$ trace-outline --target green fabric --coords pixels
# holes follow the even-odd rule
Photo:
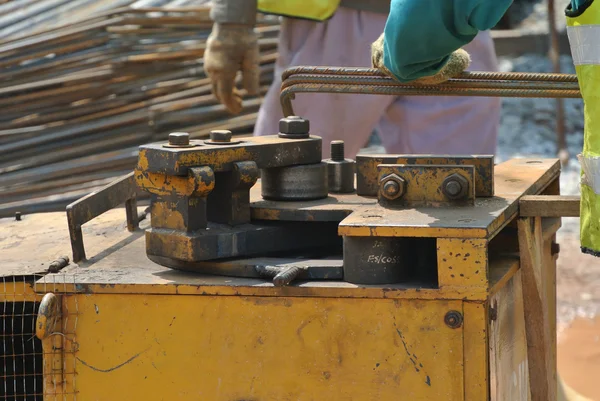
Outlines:
[[[512,2],[512,0],[392,0],[384,32],[384,65],[400,82],[407,82],[419,78],[436,74],[446,63],[451,53],[472,41],[479,31],[488,30],[497,24]]]
[[[495,26],[512,3],[512,0],[391,0],[390,11],[384,32],[384,66],[401,82],[408,82],[422,77],[436,75],[446,63],[451,53],[472,41],[479,31],[488,30]],[[576,11],[591,0],[571,0],[571,9]]]
[[[579,10],[582,5],[587,1],[585,0],[571,0],[571,8],[575,11]]]
[[[320,21],[324,21],[332,17],[339,6],[341,0],[261,0],[257,0],[257,7],[258,11],[268,14]]]
[[[582,184],[581,189],[580,221],[581,227],[581,247],[584,252],[598,256],[600,256],[600,195],[595,194],[593,190],[588,186]]]
[[[600,256],[600,194],[600,189],[592,177],[600,175],[599,161],[600,157],[600,60],[593,60],[594,52],[589,52],[581,63],[575,66],[581,92],[584,103],[584,142],[581,156],[582,168],[581,200],[580,207],[580,228],[581,248],[583,252]],[[588,38],[585,34],[588,26],[600,25],[600,3],[592,0],[573,0],[566,10],[568,27],[574,31],[570,38],[574,54],[578,54],[589,47],[594,40],[600,41],[600,38]]]

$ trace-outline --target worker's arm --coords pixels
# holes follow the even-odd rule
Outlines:
[[[391,0],[390,12],[383,35],[373,45],[372,53],[374,66],[382,69],[400,82],[408,82],[418,80],[423,83],[439,83],[459,74],[468,67],[470,60],[468,54],[460,49],[473,40],[478,32],[490,29],[497,24],[512,2],[511,0]]]
[[[210,15],[214,23],[212,31],[208,39],[204,56],[204,69],[211,81],[213,93],[229,112],[236,114],[242,110],[241,97],[235,87],[235,79],[238,71],[242,71],[242,82],[249,95],[256,95],[259,90],[259,53],[257,37],[254,31],[254,27],[256,20],[257,4],[256,0],[213,0]]]
[[[576,13],[581,10],[583,11],[582,8],[586,8],[590,6],[593,2],[595,0],[571,0],[570,4],[567,7],[567,11],[571,11]]]
[[[218,23],[239,24],[254,26],[256,20],[257,6],[257,0],[213,0],[210,16],[213,21]]]

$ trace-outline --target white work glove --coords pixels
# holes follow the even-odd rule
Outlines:
[[[446,64],[434,75],[422,77],[411,81],[411,83],[425,85],[433,85],[445,82],[452,78],[460,76],[469,66],[471,61],[470,56],[464,49],[459,49],[451,53]],[[372,67],[378,69],[394,79],[395,79],[394,75],[384,66],[384,34],[382,33],[378,39],[372,44],[371,49]]]
[[[235,79],[238,71],[242,71],[242,83],[249,96],[256,95],[259,91],[259,52],[257,36],[252,26],[239,24],[223,24],[215,23],[208,39],[204,57],[204,68],[207,75],[212,81],[212,91],[220,103],[224,105],[231,114],[238,114],[242,109],[242,96],[235,86]]]

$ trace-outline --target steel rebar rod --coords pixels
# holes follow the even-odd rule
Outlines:
[[[454,88],[461,88],[468,89],[472,88],[493,89],[520,89],[541,90],[545,89],[552,90],[572,90],[579,91],[578,82],[544,81],[475,80],[461,78],[453,79],[435,86],[435,87]],[[301,84],[363,85],[411,88],[417,89],[422,88],[433,87],[433,85],[401,84],[389,78],[365,76],[335,76],[321,75],[297,74],[290,77],[283,82],[281,86],[282,90],[290,86]]]
[[[463,72],[459,78],[463,79],[480,80],[498,80],[541,81],[564,82],[577,82],[577,78],[575,74],[554,73],[536,73],[514,72]],[[303,74],[337,76],[357,76],[384,77],[390,79],[387,75],[378,69],[370,68],[348,67],[330,67],[308,66],[300,66],[286,69],[282,74],[282,80],[284,81],[293,75]]]
[[[556,98],[581,98],[576,76],[572,74],[471,72],[465,72],[459,77],[437,85],[404,84],[397,82],[378,70],[361,68],[315,67],[294,67],[283,72],[280,98],[284,116],[294,115],[292,103],[295,93],[344,93],[401,96],[472,96],[495,97]]]

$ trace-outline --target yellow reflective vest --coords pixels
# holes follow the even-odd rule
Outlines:
[[[581,226],[581,248],[583,252],[600,256],[600,1],[587,0],[577,11],[572,10],[570,5],[566,10],[567,20],[567,29],[573,61],[575,66],[580,88],[584,102],[584,141],[582,153],[578,156],[582,166],[580,218]]]
[[[331,18],[341,3],[341,0],[257,0],[257,10],[263,13],[284,16],[294,18],[298,18],[319,21],[324,21]]]

